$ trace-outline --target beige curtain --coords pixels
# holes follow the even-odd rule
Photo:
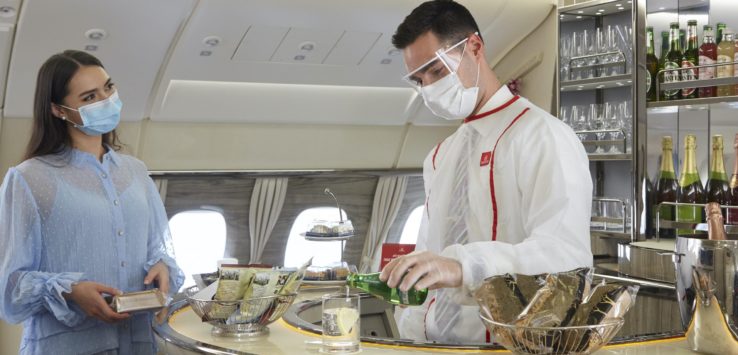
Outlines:
[[[249,229],[251,242],[250,259],[250,263],[260,263],[263,252],[281,212],[287,192],[288,178],[257,178],[252,194],[249,215]]]
[[[407,184],[407,176],[384,176],[379,178],[375,194],[371,219],[362,254],[363,256],[358,270],[363,273],[378,271],[381,251],[381,246],[385,241],[392,225],[396,218],[405,195]]]
[[[163,203],[165,204],[166,202],[167,189],[168,185],[168,181],[167,179],[155,178],[153,180],[158,190]]]

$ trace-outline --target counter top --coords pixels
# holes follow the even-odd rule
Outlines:
[[[163,332],[161,328],[157,329],[157,334],[165,339],[168,354],[212,353],[217,354],[267,354],[271,355],[292,354],[317,354],[320,335],[305,331],[291,325],[281,319],[269,325],[269,335],[245,340],[237,340],[211,336],[212,325],[202,322],[189,306],[185,306],[169,315],[167,332]],[[621,344],[607,346],[593,354],[600,355],[608,355],[695,354],[690,350],[685,337],[672,338]],[[505,350],[466,350],[388,345],[362,342],[362,355],[397,354],[407,354],[492,353],[511,353]],[[299,299],[306,300],[317,295],[313,292],[301,292]]]

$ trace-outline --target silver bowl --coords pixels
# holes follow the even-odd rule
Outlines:
[[[512,352],[522,354],[589,354],[596,351],[609,342],[624,324],[624,319],[620,318],[605,320],[601,324],[581,326],[551,327],[522,327],[510,324],[499,323],[480,314],[481,319],[496,341]]]
[[[296,299],[297,293],[259,297],[236,301],[223,301],[200,299],[193,297],[201,290],[195,286],[183,290],[188,302],[193,310],[203,321],[213,325],[212,334],[217,337],[248,338],[269,334],[267,325],[279,319],[283,315]]]

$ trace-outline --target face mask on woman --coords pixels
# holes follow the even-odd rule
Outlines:
[[[116,90],[111,96],[104,100],[82,106],[77,109],[75,109],[62,105],[59,106],[78,112],[82,120],[82,125],[71,122],[75,128],[90,136],[99,136],[110,132],[117,127],[120,121],[120,114],[122,107],[122,103]],[[66,120],[66,116],[61,118]]]

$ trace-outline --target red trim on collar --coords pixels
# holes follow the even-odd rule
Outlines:
[[[528,112],[530,108],[525,108],[506,128],[498,138],[492,151],[492,157],[490,165],[490,186],[492,205],[493,214],[492,237],[492,241],[496,241],[497,235],[498,215],[498,211],[495,190],[494,173],[495,155],[496,149],[501,139],[507,132],[524,114]]]
[[[520,98],[520,96],[516,95],[505,103],[491,110],[486,112],[480,113],[479,114],[467,117],[464,121],[464,123],[468,123],[488,116],[498,112],[504,109],[509,106]]]

